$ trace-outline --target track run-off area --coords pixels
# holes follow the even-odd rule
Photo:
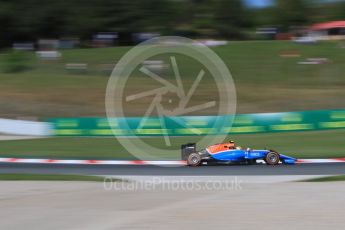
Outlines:
[[[205,165],[197,167],[191,167],[180,164],[170,165],[172,164],[158,165],[140,164],[140,160],[135,163],[137,164],[120,164],[114,165],[108,164],[98,164],[95,162],[87,164],[65,163],[48,163],[18,162],[14,163],[4,162],[0,162],[0,173],[22,173],[45,174],[65,174],[88,175],[108,175],[121,176],[126,175],[139,176],[222,176],[253,175],[338,175],[345,174],[345,163],[338,162],[310,163],[298,163],[294,165],[284,165],[270,166],[265,164],[247,165]]]

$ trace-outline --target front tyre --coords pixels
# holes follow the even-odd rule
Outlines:
[[[201,163],[201,158],[200,154],[196,153],[192,153],[188,156],[187,161],[187,165],[190,166],[195,167],[200,165]]]
[[[278,153],[273,151],[269,152],[266,156],[264,160],[265,160],[266,164],[271,165],[278,165],[280,160],[280,157]]]

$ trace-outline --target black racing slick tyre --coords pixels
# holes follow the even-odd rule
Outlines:
[[[195,167],[200,165],[201,163],[201,158],[200,154],[196,153],[192,153],[188,156],[187,161],[187,165],[190,166]]]
[[[273,151],[269,152],[266,156],[264,160],[265,160],[266,164],[271,165],[278,165],[280,160],[280,157],[278,153]]]

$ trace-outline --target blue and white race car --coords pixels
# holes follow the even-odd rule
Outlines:
[[[220,164],[222,163],[228,164],[232,163],[237,164],[255,164],[257,160],[261,160],[265,161],[269,165],[276,165],[280,163],[287,164],[292,164],[296,163],[297,159],[292,157],[287,156],[279,153],[273,150],[256,150],[248,148],[243,150],[241,147],[237,147],[233,141],[229,141],[229,142],[218,144],[213,145],[201,150],[197,151],[195,143],[189,143],[181,146],[181,152],[182,160],[185,160],[189,166],[200,166],[203,162]]]

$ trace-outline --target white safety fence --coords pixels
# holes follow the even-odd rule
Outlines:
[[[40,136],[44,136],[51,135],[51,124],[47,122],[28,121],[24,120],[2,119],[0,117],[0,133],[14,135],[23,135]]]

